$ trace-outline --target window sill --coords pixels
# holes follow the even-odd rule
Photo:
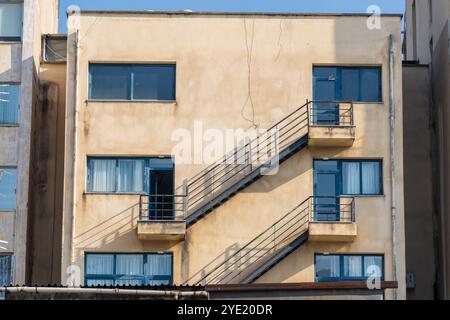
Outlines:
[[[151,103],[155,104],[159,103],[164,104],[176,104],[176,100],[118,100],[98,99],[88,99],[87,98],[86,103]]]
[[[0,40],[0,45],[3,44],[22,44],[22,41],[20,40]]]
[[[131,193],[123,192],[84,192],[83,195],[120,195],[126,195],[137,196],[146,195],[146,193],[142,192],[141,193],[137,192],[134,193],[130,192]]]
[[[383,198],[387,195],[383,194],[379,194],[381,195],[340,195],[340,197],[349,198]]]
[[[361,102],[357,101],[359,102],[353,102],[352,101],[353,105],[360,104],[378,105],[383,105],[385,104],[384,101],[376,102]]]
[[[19,127],[19,124],[0,124],[0,127]]]

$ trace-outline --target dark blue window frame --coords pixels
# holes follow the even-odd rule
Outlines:
[[[332,66],[313,66],[313,70],[314,86],[313,91],[314,101],[321,101],[320,94],[316,89],[316,81],[327,81],[327,80],[336,82],[335,89],[335,97],[334,101],[339,102],[339,101],[346,102],[353,101],[351,102],[366,103],[382,103],[382,68],[380,67],[352,66],[354,67]],[[342,92],[343,88],[343,80],[342,71],[358,71],[358,97],[355,99],[349,99],[343,96]],[[374,99],[363,99],[363,91],[364,85],[369,85],[366,83],[364,83],[362,79],[364,71],[370,71],[376,71],[378,76],[377,87],[377,97]],[[321,70],[325,70],[326,69],[334,70],[332,79],[319,74]]]
[[[365,257],[378,257],[382,259],[382,263],[381,276],[380,280],[384,282],[385,268],[385,260],[383,254],[317,254],[317,252],[314,256],[314,266],[315,282],[332,282],[355,281],[365,281],[369,278],[368,276],[356,277],[347,277],[343,275],[344,271],[344,257],[361,257],[361,274],[363,275],[365,274],[364,267],[364,261]],[[316,264],[318,256],[339,257],[339,277],[318,277],[317,274]]]
[[[176,100],[176,64],[172,63],[168,63],[164,64],[160,63],[150,63],[144,64],[136,63],[132,64],[116,63],[89,63],[89,86],[88,94],[89,100],[122,101],[165,101],[172,102]],[[122,68],[126,79],[124,83],[121,83],[120,87],[126,88],[126,96],[118,98],[114,96],[115,92],[111,89],[111,97],[104,96],[98,97],[99,94],[95,92],[94,88],[95,76],[95,67],[111,67],[111,71],[118,68]],[[159,97],[160,93],[158,91],[157,96],[141,97],[136,97],[135,91],[137,91],[135,87],[139,81],[135,81],[135,76],[140,70],[145,68],[150,69],[166,69],[164,75],[170,83],[165,84],[166,88],[169,92],[164,95],[164,97]],[[157,85],[163,85],[160,81]],[[145,75],[145,73],[140,73],[141,75]]]
[[[119,280],[138,280],[142,281],[144,286],[149,284],[150,281],[168,281],[168,285],[173,285],[173,252],[166,252],[162,253],[158,252],[136,252],[138,253],[131,252],[123,253],[119,252],[111,253],[104,252],[100,253],[96,252],[85,252],[84,266],[84,270],[87,270],[87,257],[90,255],[113,255],[113,274],[85,274],[85,286],[88,286],[88,280],[110,280],[114,282],[114,283]],[[171,257],[171,266],[170,275],[166,276],[159,275],[155,276],[149,275],[126,275],[116,274],[116,263],[117,255],[143,255],[143,264],[145,265],[147,262],[147,255],[158,255],[162,256],[165,255]]]
[[[173,173],[173,181],[175,184],[175,163],[174,159],[168,156],[164,157],[111,157],[91,156],[87,156],[87,178],[86,189],[88,193],[95,194],[144,194],[148,189],[148,183],[145,172],[148,169],[152,169],[171,170]],[[144,167],[142,172],[144,183],[144,189],[140,192],[135,192],[119,191],[118,188],[118,171],[119,160],[144,160]],[[92,169],[92,160],[116,160],[115,191],[94,191],[93,188],[92,176],[93,178]],[[160,160],[169,160],[170,158],[172,165],[171,169],[166,166],[160,166],[154,163]]]
[[[375,159],[332,159],[328,160],[316,159],[313,161],[314,181],[314,194],[316,194],[317,187],[317,181],[316,174],[321,173],[331,173],[327,171],[322,171],[318,170],[317,165],[318,162],[333,161],[337,162],[337,172],[331,172],[333,173],[337,173],[339,182],[337,186],[339,192],[338,196],[379,196],[384,194],[383,183],[383,161]],[[343,192],[343,185],[342,164],[346,162],[360,163],[360,183],[359,187],[360,193],[354,194],[347,194]],[[375,162],[379,163],[379,185],[380,193],[362,193],[363,188],[362,186],[363,182],[362,177],[362,162]]]

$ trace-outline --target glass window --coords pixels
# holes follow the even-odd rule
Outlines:
[[[340,264],[339,256],[333,255],[317,255],[315,261],[315,268],[316,278],[336,278],[340,277],[340,268],[339,264]]]
[[[357,195],[361,193],[360,188],[360,163],[356,162],[343,162],[342,165],[343,187],[343,194],[352,195]]]
[[[314,81],[314,101],[342,101],[365,102],[382,102],[381,89],[381,67],[314,67],[313,71]]]
[[[16,180],[17,170],[13,168],[0,168],[0,209],[5,211],[10,210],[16,210]]]
[[[10,254],[0,254],[0,287],[3,286],[7,286],[12,285],[12,255]]]
[[[366,161],[361,163],[362,167],[361,171],[362,173],[362,194],[381,194],[381,184],[380,182],[381,178],[380,173],[380,169],[381,165],[379,161]]]
[[[4,3],[3,1],[0,5],[0,40],[7,41],[20,41],[22,33],[22,22],[23,16],[22,11],[23,3]]]
[[[378,160],[335,160],[331,161],[315,160],[314,168],[315,172],[314,176],[315,182],[315,196],[329,196],[352,195],[378,195],[382,194],[382,181],[381,170],[382,162]],[[332,173],[336,175],[335,179],[331,179],[325,180],[324,177]],[[324,194],[323,190],[334,190],[334,192],[330,191]]]
[[[315,254],[315,273],[316,281],[362,281],[366,280],[370,277],[375,277],[380,279],[384,279],[384,255],[370,255],[348,254]]]
[[[175,100],[175,65],[171,64],[90,64],[89,69],[90,74],[89,95],[89,99],[112,100],[148,100],[171,101]]]
[[[144,172],[144,160],[120,159],[118,162],[118,192],[140,192],[144,191],[144,178],[143,180]]]
[[[19,113],[20,97],[20,85],[0,84],[0,124],[18,124]]]
[[[167,190],[173,187],[173,171],[174,167],[172,158],[109,158],[93,157],[88,159],[88,177],[87,192],[103,192],[112,193],[116,192],[125,193],[141,193],[145,191],[145,186],[151,186],[144,178],[146,170],[151,170],[151,177],[155,177],[161,170],[166,173],[166,180],[170,181],[168,188],[163,188],[161,180],[157,185],[151,187],[153,194],[173,194],[173,190]],[[162,190],[167,193],[162,193]]]
[[[91,253],[86,253],[86,267],[86,285],[91,286],[130,286],[172,284],[172,254],[133,254],[121,253],[117,254]]]
[[[128,66],[117,64],[90,64],[90,85],[89,92],[90,94],[89,99],[100,99],[123,100],[130,100],[131,84],[131,79]]]

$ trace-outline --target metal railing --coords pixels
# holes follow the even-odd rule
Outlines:
[[[318,222],[355,222],[354,199],[355,198],[342,196],[336,197],[317,197],[315,196],[310,198],[311,204],[311,221]]]
[[[187,186],[187,216],[225,190],[251,172],[265,166],[269,167],[277,157],[280,151],[287,147],[293,142],[307,133],[308,123],[308,106],[311,102],[306,102],[305,104],[284,118],[258,137],[243,144],[226,155],[217,162],[209,166],[189,180]]]
[[[161,214],[146,214],[147,211],[156,212],[162,211],[164,219],[177,219],[182,217],[185,219],[246,176],[255,171],[264,168],[269,171],[272,166],[278,164],[279,154],[297,140],[307,134],[309,125],[330,126],[353,126],[353,104],[349,102],[312,102],[307,100],[305,104],[300,107],[255,138],[243,143],[220,159],[189,179],[184,181],[182,185],[177,188],[174,195],[153,195],[162,197],[162,210],[147,210],[146,206],[151,206],[153,202],[158,202],[149,196],[145,203],[145,198],[141,198],[140,204],[141,208],[141,215],[149,220],[165,220],[159,218]],[[170,208],[171,197],[178,200],[173,202],[174,209]],[[333,113],[334,121],[331,121],[331,110]]]
[[[242,247],[233,253],[222,254],[212,261],[201,270],[188,279],[184,284],[194,284],[198,285],[213,284],[220,284],[237,282],[246,277],[259,266],[306,232],[307,232],[310,222],[319,222],[323,221],[318,214],[324,208],[316,202],[320,199],[334,200],[339,206],[335,205],[335,223],[355,221],[354,206],[354,199],[345,197],[309,197],[268,228]],[[337,210],[342,210],[337,214]],[[332,220],[326,220],[328,223]]]
[[[153,195],[147,195],[143,194],[140,195],[139,208],[139,221],[169,221],[178,220],[185,221],[185,195],[163,195],[159,194]]]
[[[353,109],[353,102],[322,101],[315,101],[311,104],[310,111],[310,121],[311,125],[316,126],[354,126]]]

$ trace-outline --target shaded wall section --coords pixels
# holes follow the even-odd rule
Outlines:
[[[61,244],[62,238],[61,234],[62,214],[62,190],[64,166],[64,128],[65,106],[65,64],[48,64],[41,65],[39,95],[39,102],[34,113],[33,137],[32,172],[33,177],[31,198],[32,204],[30,222],[29,246],[31,246],[28,259],[29,269],[27,283],[38,285],[59,284],[61,276]]]
[[[434,288],[436,273],[435,254],[435,234],[433,224],[433,192],[434,188],[432,176],[432,132],[429,73],[428,65],[409,65],[405,64],[403,68],[403,87],[404,107],[403,111],[404,131],[404,173],[406,250],[406,271],[410,277],[410,287],[407,291],[407,299],[434,299]]]

